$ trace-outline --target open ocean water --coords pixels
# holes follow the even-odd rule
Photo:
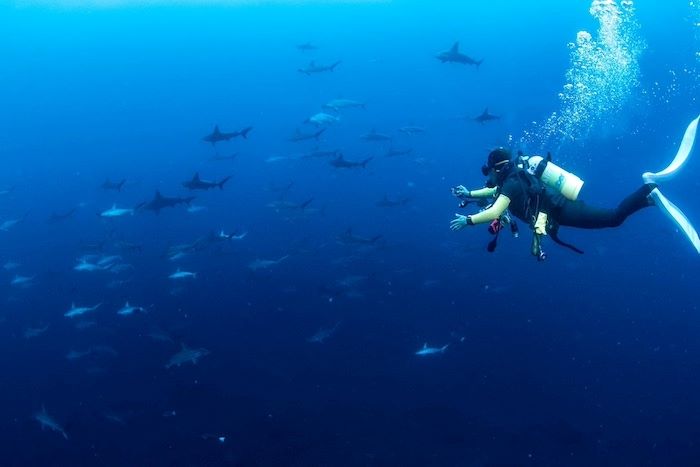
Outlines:
[[[491,236],[484,225],[453,233],[448,226],[456,213],[474,213],[477,207],[458,208],[451,186],[483,187],[480,169],[491,149],[502,146],[529,154],[552,154],[556,163],[586,180],[580,197],[593,204],[611,207],[640,184],[642,172],[663,170],[676,153],[687,125],[700,113],[700,4],[695,0],[385,1],[3,0],[0,11],[0,466],[700,466],[700,328],[698,252],[657,208],[645,209],[614,230],[561,229],[561,237],[586,251],[581,256],[546,240],[546,262],[530,256],[530,230],[521,222],[519,239],[504,231],[495,252],[486,252]],[[700,157],[697,148],[676,178],[662,185],[663,192],[697,225],[700,217]],[[462,54],[456,63],[443,59],[456,49]]]

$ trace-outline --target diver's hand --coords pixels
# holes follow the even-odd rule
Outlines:
[[[452,194],[456,197],[461,199],[466,198],[470,196],[470,194],[469,190],[465,187],[461,185],[457,186],[452,188]]]
[[[454,219],[450,222],[450,226],[451,230],[456,231],[462,230],[464,228],[468,225],[469,225],[468,221],[468,217],[460,214],[455,214],[455,219]]]

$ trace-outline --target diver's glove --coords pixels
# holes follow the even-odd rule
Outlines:
[[[450,226],[451,230],[456,231],[462,230],[464,228],[469,225],[474,225],[471,219],[471,216],[466,216],[459,214],[455,214],[455,218],[450,222]]]
[[[471,197],[471,192],[462,185],[458,185],[460,186],[453,187],[451,190],[453,195],[458,198],[463,200]]]

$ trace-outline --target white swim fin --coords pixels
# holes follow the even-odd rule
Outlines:
[[[660,172],[655,173],[647,172],[642,175],[644,183],[657,183],[664,180],[671,179],[688,159],[692,151],[697,131],[700,116],[697,116],[688,126],[678,151],[670,165]],[[655,201],[656,205],[664,211],[667,215],[683,232],[695,248],[700,255],[700,239],[697,232],[683,212],[661,193],[658,187],[652,190],[649,196]]]

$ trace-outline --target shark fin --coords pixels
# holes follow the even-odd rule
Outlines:
[[[458,41],[454,43],[450,50],[451,53],[458,53],[459,51],[459,43]]]
[[[243,129],[238,133],[245,139],[247,139],[247,134],[254,128],[252,127],[247,127]]]

